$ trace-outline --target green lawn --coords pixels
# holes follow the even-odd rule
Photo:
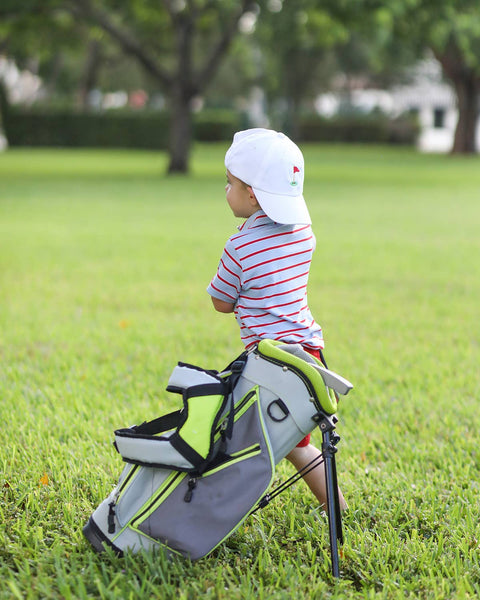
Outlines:
[[[242,351],[234,318],[213,312],[205,289],[215,269],[224,243],[238,223],[225,204],[223,155],[227,145],[196,146],[191,177],[165,177],[166,158],[158,153],[49,150],[15,150],[0,154],[0,445],[0,598],[6,598],[176,598],[269,599],[312,598],[476,598],[480,593],[480,472],[478,447],[480,384],[480,159],[419,155],[410,150],[373,147],[305,146],[307,197],[318,242],[309,285],[309,305],[324,329],[329,365],[355,383],[355,389],[340,405],[338,431],[342,437],[337,457],[341,486],[349,503],[341,561],[342,579],[336,582],[330,576],[327,522],[302,482],[255,516],[211,556],[194,564],[179,560],[167,565],[159,556],[97,557],[80,533],[91,512],[113,487],[123,465],[111,445],[113,429],[149,419],[179,405],[163,388],[178,359],[219,370]],[[281,465],[280,476],[291,474],[289,465]]]

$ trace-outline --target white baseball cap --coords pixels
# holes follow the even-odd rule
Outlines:
[[[238,132],[234,135],[233,142],[225,157],[225,165],[229,172],[252,188],[259,203],[264,212],[274,221],[283,224],[311,224],[311,219],[303,195],[304,171],[304,160],[300,149],[283,133],[261,128],[255,128]]]

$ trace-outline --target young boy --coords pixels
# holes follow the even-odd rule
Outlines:
[[[297,146],[281,132],[257,128],[236,133],[225,158],[227,173],[226,199],[235,216],[247,219],[239,228],[239,233],[232,235],[227,242],[216,273],[207,289],[216,310],[223,313],[234,313],[239,326],[242,341],[247,348],[264,338],[280,340],[286,343],[300,343],[305,350],[318,358],[324,345],[321,327],[315,321],[307,304],[307,284],[311,259],[315,246],[310,217],[303,195],[304,167],[303,155]],[[311,443],[308,435],[287,457],[298,471],[321,453]],[[326,508],[326,492],[323,469],[315,469],[303,477],[321,504]],[[341,508],[345,508],[345,501],[340,493]]]

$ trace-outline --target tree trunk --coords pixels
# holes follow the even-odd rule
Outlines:
[[[99,41],[95,39],[89,41],[87,49],[87,54],[85,62],[84,69],[79,88],[78,101],[80,107],[84,110],[88,108],[88,94],[96,86],[101,60],[101,46]]]
[[[189,169],[189,156],[193,133],[193,128],[191,108],[191,96],[182,90],[178,90],[172,93],[170,111],[171,117],[169,137],[169,160],[168,173],[187,173]]]
[[[300,103],[296,97],[291,94],[287,99],[287,106],[285,124],[285,133],[293,140],[299,141],[300,129],[300,118],[299,111]]]
[[[444,73],[454,86],[457,98],[457,106],[459,115],[454,138],[454,142],[451,152],[456,153],[471,154],[476,152],[476,126],[479,113],[480,85],[480,77],[477,71],[469,65],[456,39],[452,36],[443,50],[432,48],[437,59],[440,63]]]
[[[468,154],[472,154],[476,152],[476,131],[477,121],[479,114],[480,89],[477,76],[471,76],[457,79],[453,81],[456,91],[459,116],[455,132],[452,154],[461,153]]]
[[[50,69],[45,81],[45,89],[48,98],[54,95],[57,85],[59,77],[60,77],[64,61],[62,55],[57,51],[52,59]]]

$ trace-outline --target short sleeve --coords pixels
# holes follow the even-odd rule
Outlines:
[[[242,267],[233,243],[229,240],[226,245],[223,252],[215,275],[207,288],[207,292],[214,297],[229,303],[235,303],[240,293],[242,278]]]

